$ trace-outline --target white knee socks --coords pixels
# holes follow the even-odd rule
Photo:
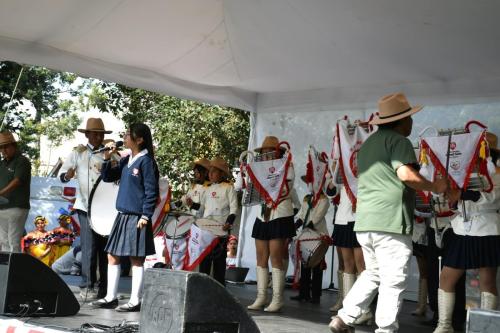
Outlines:
[[[109,302],[115,300],[117,297],[118,285],[120,277],[120,265],[112,265],[108,264],[108,268],[107,275],[108,275],[107,282],[108,286],[107,287],[107,294],[105,298],[106,301]]]
[[[129,302],[131,304],[136,305],[140,303],[140,294],[142,285],[144,270],[142,266],[132,266],[132,285],[131,294]]]

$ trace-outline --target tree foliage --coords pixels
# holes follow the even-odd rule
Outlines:
[[[240,153],[247,148],[250,128],[248,112],[231,108],[197,102],[118,85],[99,82],[94,82],[88,101],[90,106],[111,112],[119,116],[128,124],[135,122],[143,122],[149,125],[152,129],[156,147],[155,153],[160,169],[161,175],[167,175],[175,191],[183,191],[190,180],[192,163],[195,159],[205,157],[209,159],[218,156],[224,158],[231,167],[235,165]]]
[[[74,74],[53,71],[43,67],[23,65],[12,62],[0,62],[0,116],[2,120],[7,110],[9,111],[8,115],[5,120],[4,128],[15,132],[19,137],[22,151],[27,154],[36,166],[40,158],[40,135],[47,135],[56,145],[64,140],[72,137],[79,122],[77,114],[79,107],[78,99],[74,98],[80,93],[80,89],[71,87],[77,78]],[[9,103],[21,69],[24,68],[18,86],[11,103]],[[67,99],[60,99],[63,92],[67,95]]]

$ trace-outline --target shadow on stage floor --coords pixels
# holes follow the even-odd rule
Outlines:
[[[268,314],[262,311],[249,311],[259,327],[262,333],[321,332],[329,332],[328,325],[331,315],[328,309],[335,301],[337,292],[325,290],[321,299],[321,304],[300,303],[289,299],[297,293],[288,288],[285,292],[285,306],[280,314]],[[22,318],[29,323],[36,326],[41,324],[48,325],[53,328],[77,329],[84,323],[91,323],[114,326],[126,321],[139,321],[141,313],[119,313],[114,310],[100,309],[93,309],[86,303],[82,302],[81,309],[77,315],[71,317],[41,318]],[[400,318],[400,332],[409,333],[423,333],[432,332],[433,328],[421,323],[422,319],[411,316],[410,312],[415,309],[415,303],[406,301],[405,300]],[[245,306],[253,302],[256,291],[256,285],[239,285],[229,284],[227,288]],[[119,292],[123,300],[119,303],[125,303],[128,299],[128,295],[130,291],[130,278],[121,278]],[[62,276],[80,301],[78,285],[80,281],[80,277]],[[373,332],[376,326],[356,326],[356,332]]]

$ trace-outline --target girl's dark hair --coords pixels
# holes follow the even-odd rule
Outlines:
[[[134,123],[129,126],[130,134],[131,138],[135,141],[139,138],[143,138],[143,142],[139,146],[140,150],[146,149],[149,155],[152,159],[154,163],[155,169],[155,173],[158,180],[159,176],[159,172],[157,164],[155,159],[153,143],[151,132],[149,127],[142,123]]]

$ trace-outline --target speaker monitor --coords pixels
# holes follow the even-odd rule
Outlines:
[[[256,333],[260,332],[256,324],[241,303],[220,284],[205,274],[182,271],[175,271],[164,269],[149,269],[145,272],[143,304],[141,308],[140,323],[140,333],[147,333],[206,333],[210,332],[227,333]]]
[[[471,333],[496,333],[500,332],[500,311],[495,311],[479,309],[472,309],[468,311],[467,320],[467,327],[466,332]]]
[[[0,287],[0,314],[23,316],[35,316],[39,315],[62,316],[74,315],[79,311],[80,305],[72,292],[63,280],[50,268],[35,258],[27,254],[17,253],[0,252]]]

